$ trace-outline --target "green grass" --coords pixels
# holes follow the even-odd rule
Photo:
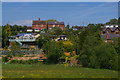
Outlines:
[[[93,69],[89,68],[77,67],[67,67],[60,65],[42,65],[34,64],[36,65],[20,64],[4,64],[2,65],[3,71],[3,77],[8,78],[115,78],[119,77],[116,75],[118,74],[117,71],[110,70],[104,69]]]

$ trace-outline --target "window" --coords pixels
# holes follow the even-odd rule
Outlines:
[[[43,25],[40,26],[43,27]]]
[[[55,25],[52,26],[55,27]]]
[[[35,26],[38,27],[38,25]]]

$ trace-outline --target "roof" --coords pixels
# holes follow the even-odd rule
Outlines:
[[[49,24],[56,25],[54,24],[60,25],[64,25],[64,22],[52,21],[54,22],[48,22],[48,24]]]
[[[16,36],[20,37],[18,36],[30,35],[36,35],[36,33],[20,33],[17,35]]]
[[[27,27],[27,29],[32,29],[32,27]]]
[[[33,21],[33,25],[40,25],[41,24],[45,25],[46,23],[46,21]]]
[[[17,35],[15,36],[23,36],[27,34],[31,35],[33,33],[20,33]]]
[[[86,26],[73,26],[73,28],[81,29],[86,28]]]
[[[120,34],[115,34],[107,33],[106,35],[109,37],[106,39],[111,39],[116,37],[120,37]]]
[[[68,37],[65,35],[52,35],[49,37]]]
[[[105,30],[110,29],[111,31],[115,31],[116,29],[120,30],[120,27],[114,27],[112,28],[103,28],[103,31],[107,31]]]

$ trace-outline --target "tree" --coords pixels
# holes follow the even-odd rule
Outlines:
[[[38,43],[38,48],[42,48],[44,44],[45,44],[50,41],[50,36],[48,35],[43,35],[39,36],[36,40],[37,45]]]
[[[4,26],[2,26],[2,47],[5,48],[6,47],[7,48],[9,44],[9,41],[8,36],[11,36],[12,31],[11,33],[11,28],[9,24],[8,24]]]
[[[117,25],[118,23],[118,19],[111,19],[110,21],[105,24],[109,25]]]
[[[12,51],[20,50],[20,46],[19,43],[13,42],[12,41],[11,50]]]
[[[47,63],[50,64],[54,64],[58,63],[60,58],[63,53],[63,51],[60,45],[59,46],[56,42],[52,41],[49,41],[51,42],[47,42],[44,46],[45,53],[46,51],[47,53],[46,52],[47,58]]]
[[[50,19],[45,21],[48,23],[49,22],[54,22],[58,20]]]
[[[55,27],[51,30],[50,34],[55,35],[62,35],[63,33],[62,29],[59,27]]]
[[[70,25],[69,24],[65,27],[68,29],[70,29]]]

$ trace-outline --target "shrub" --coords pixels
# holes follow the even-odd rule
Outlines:
[[[35,60],[12,60],[8,63],[13,64],[34,64],[39,62],[40,63],[37,59],[33,59]]]
[[[10,64],[14,63],[18,63],[18,60],[12,60],[9,62]]]
[[[2,62],[8,62],[10,59],[11,58],[13,57],[9,55],[8,55],[4,57],[2,57]]]

